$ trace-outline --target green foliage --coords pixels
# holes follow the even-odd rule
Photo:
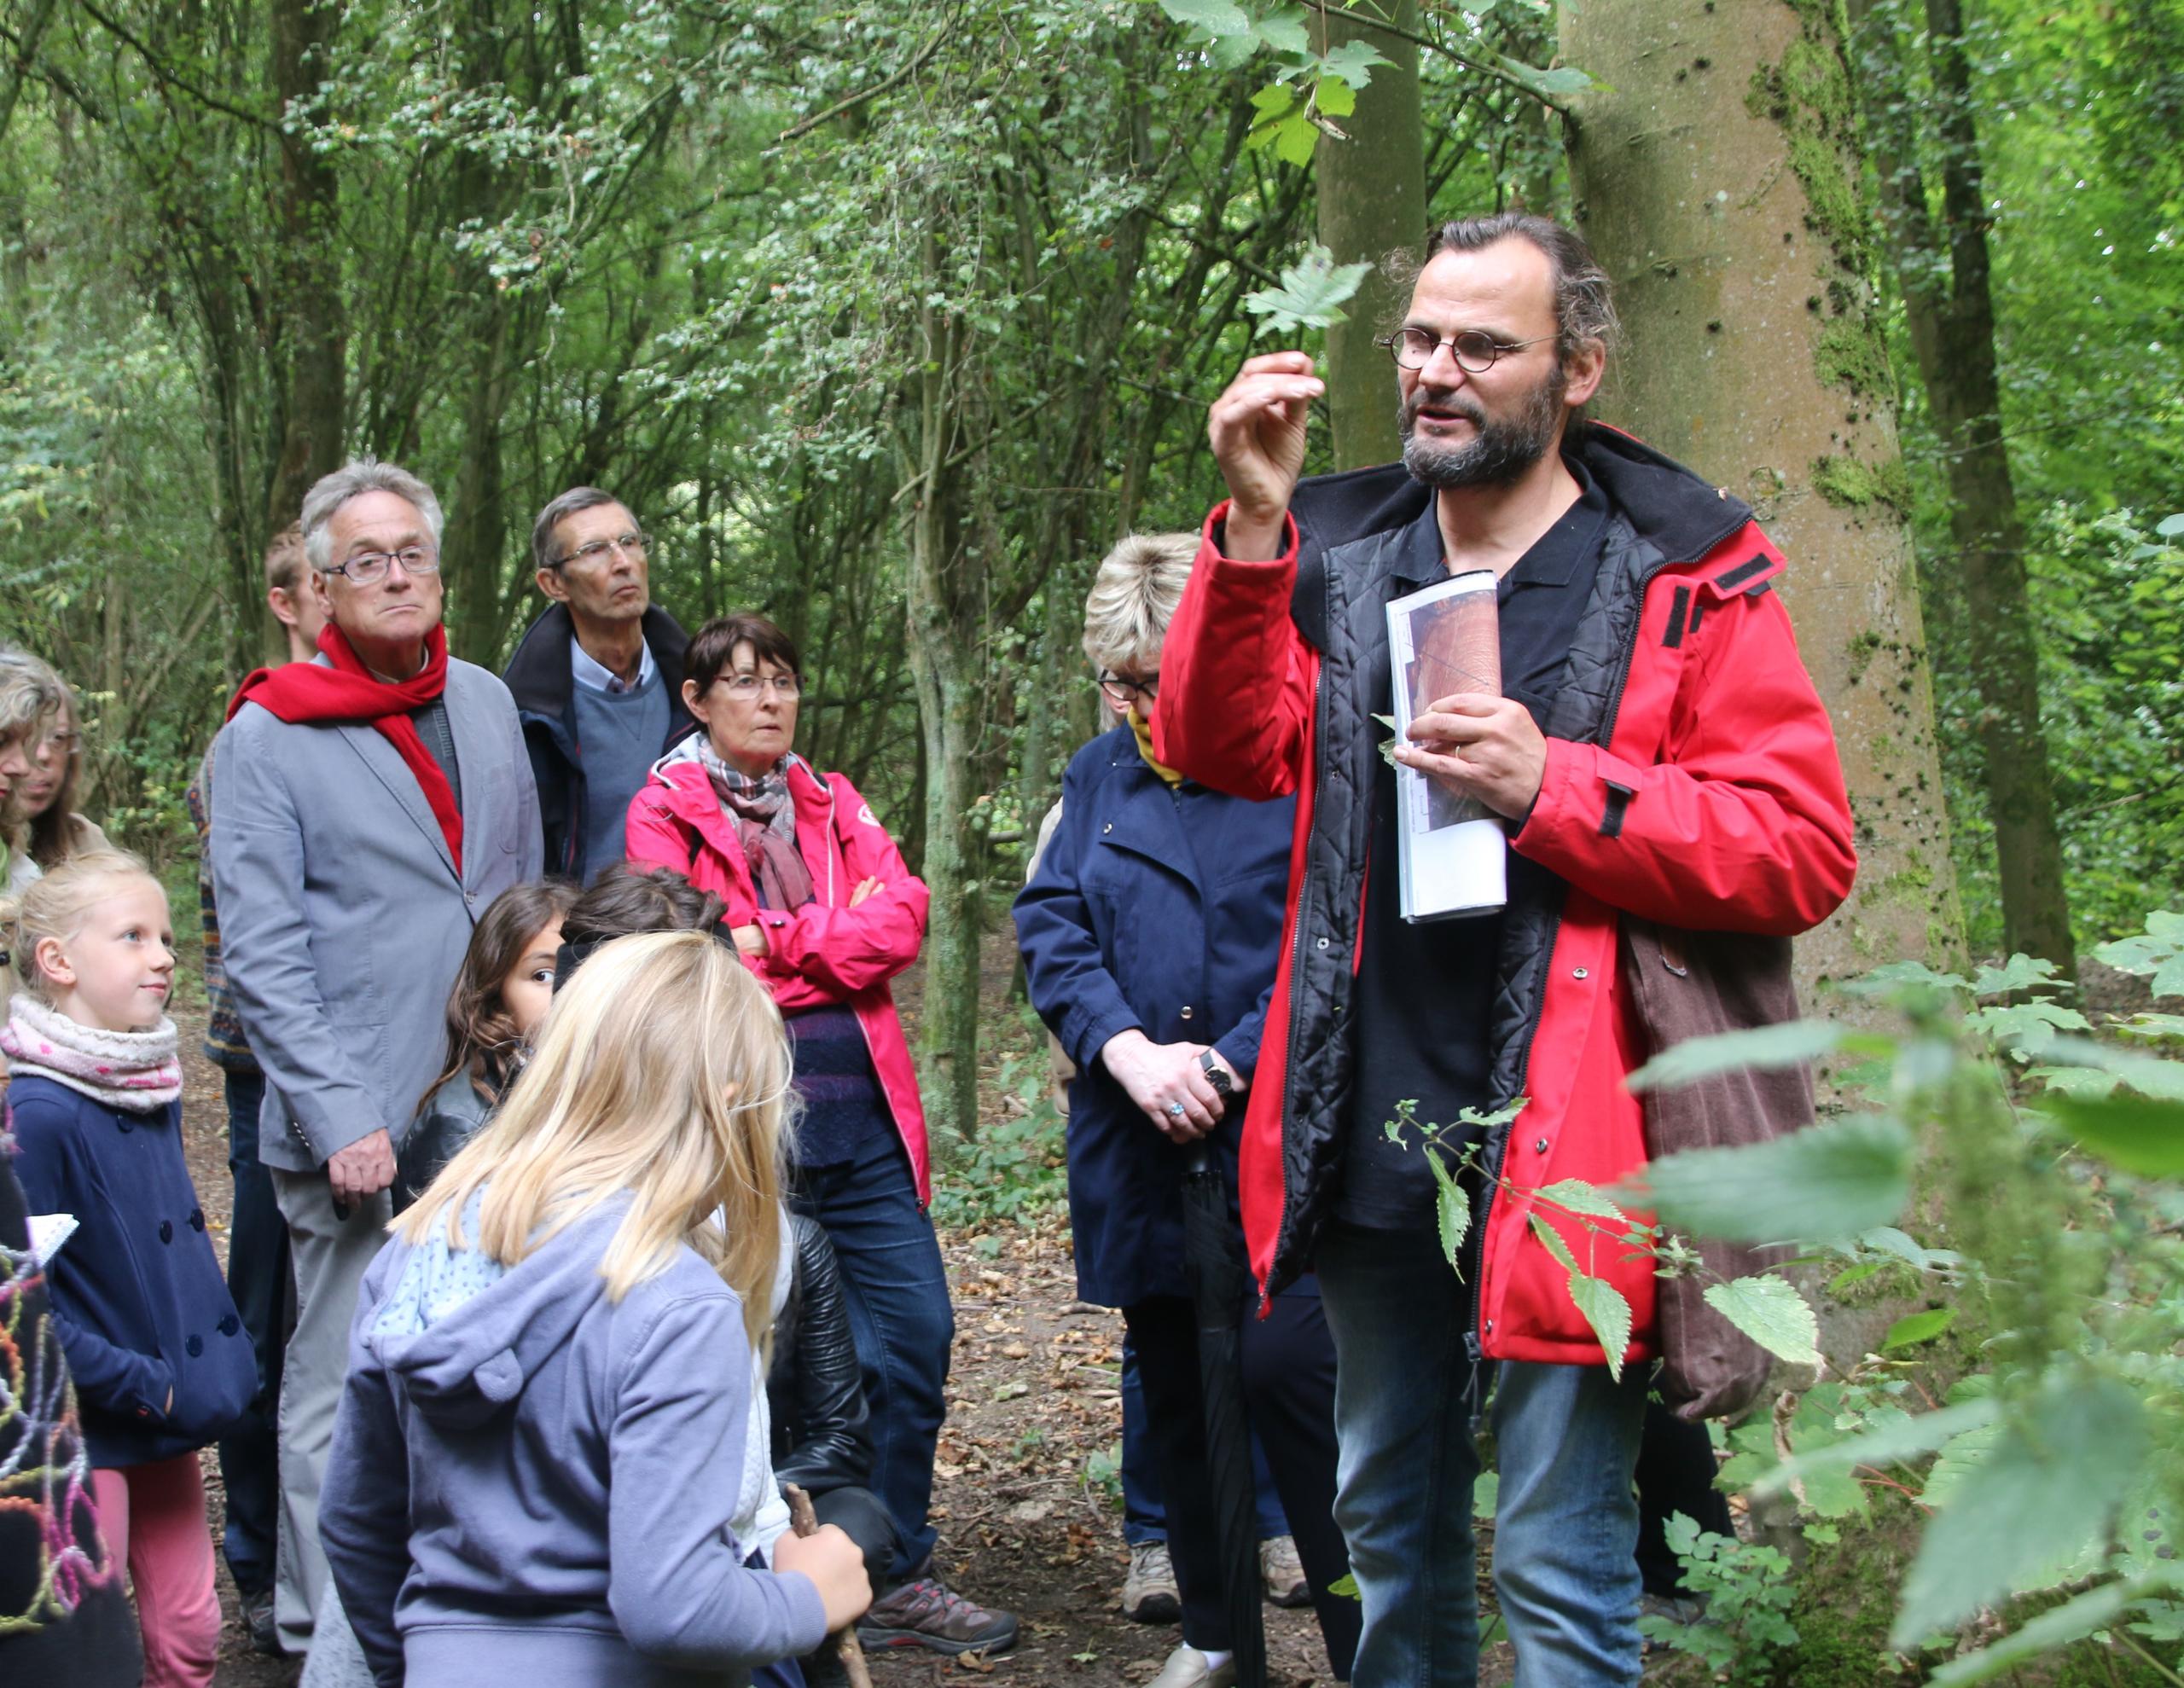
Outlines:
[[[1066,1201],[1065,1121],[1052,1099],[1043,1030],[1027,1010],[1019,1030],[1019,1048],[1001,1058],[991,1092],[1002,1099],[1002,1117],[987,1122],[968,1141],[949,1141],[938,1145],[939,1164],[932,1209],[936,1224],[966,1232],[1024,1223],[1060,1209]]]
[[[1897,1218],[1908,1198],[1914,1154],[1914,1135],[1900,1120],[1873,1113],[1833,1121],[1751,1148],[1689,1151],[1647,1164],[1642,1204],[1653,1206],[1664,1223],[1693,1234],[1760,1243],[1839,1238]]]
[[[1664,1538],[1682,1568],[1683,1586],[1705,1605],[1704,1615],[1690,1623],[1652,1615],[1639,1619],[1642,1634],[1702,1663],[1713,1679],[1736,1685],[1764,1685],[1774,1681],[1776,1661],[1800,1639],[1788,1615],[1794,1598],[1791,1560],[1774,1547],[1702,1531],[1688,1517],[1678,1512],[1667,1522]]]
[[[1794,1364],[1820,1365],[1818,1321],[1811,1307],[1791,1283],[1773,1274],[1762,1274],[1708,1286],[1703,1292],[1705,1302],[1747,1337],[1773,1354]]]
[[[1450,1267],[1461,1277],[1461,1251],[1470,1226],[1470,1206],[1468,1198],[1449,1169],[1446,1160],[1438,1149],[1428,1147],[1425,1152],[1436,1184],[1436,1224],[1442,1252]]]
[[[2050,971],[2016,957],[1971,979],[1899,964],[1859,982],[1854,994],[1891,1006],[1905,1022],[1868,1080],[1891,1111],[1853,1115],[1786,1140],[1822,1139],[1881,1123],[1926,1141],[1948,1248],[1931,1247],[1891,1222],[1822,1250],[1837,1294],[1882,1272],[1916,1273],[1930,1305],[1893,1321],[1879,1356],[1866,1356],[1804,1395],[1788,1414],[1735,1428],[1723,1484],[1794,1496],[1802,1515],[1827,1523],[1868,1516],[1874,1487],[1915,1496],[1931,1511],[1903,1583],[1888,1644],[1916,1654],[1986,1610],[2032,1600],[2022,1634],[1955,1667],[1949,1680],[1974,1680],[2045,1649],[2099,1633],[2119,1645],[2118,1616],[2159,1627],[2184,1581],[2158,1525],[2175,1503],[2173,1448],[2184,1444],[2184,1367],[2175,1346],[2175,1308],[2184,1304],[2184,1254],[2173,1231],[2184,1106],[2164,1099],[2184,1082],[2184,1064],[2054,1031],[2055,1018],[2002,1011],[2052,1006]],[[1780,1144],[1729,1152],[1711,1188],[1678,1193],[1705,1213],[1728,1213],[1726,1197],[1750,1187],[1734,1160],[1761,1161]],[[1938,1403],[1920,1381],[1922,1355],[1947,1352],[1952,1366],[1974,1363]],[[2135,954],[2150,969],[2161,964],[2158,916]],[[1969,1354],[1948,1348],[1970,1324],[1989,1333]],[[2114,1087],[2099,1099],[2065,1081],[2087,1072]],[[1831,1227],[1815,1223],[1785,1233],[1827,1239]],[[1708,1295],[1726,1313],[1743,1285]],[[2123,1520],[2151,1520],[2137,1546]],[[2030,994],[2030,999],[1984,1007],[1978,1000]],[[2056,1607],[2040,1597],[2063,1588],[2074,1597]],[[2055,1065],[2032,1068],[2031,1042]],[[2009,1065],[2024,1072],[2016,1088],[2001,1082]],[[1827,1208],[1825,1170],[1811,1180]]]

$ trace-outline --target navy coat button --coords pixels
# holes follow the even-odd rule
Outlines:
[[[136,1128],[136,1122],[125,1115],[118,1120],[119,1129],[124,1135],[132,1133]]]
[[[201,1356],[203,1350],[203,1343],[201,1337],[193,1333],[186,1340],[185,1349],[189,1357],[195,1358]]]
[[[189,1220],[189,1224],[192,1229],[201,1233],[205,1228],[205,1219],[200,1207],[193,1209]]]
[[[162,1220],[159,1227],[160,1238],[163,1244],[171,1244],[173,1230],[171,1221]]]
[[[239,1330],[239,1320],[235,1314],[228,1314],[222,1316],[218,1327],[222,1335],[233,1337]]]

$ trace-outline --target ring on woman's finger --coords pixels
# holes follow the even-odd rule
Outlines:
[[[1166,1111],[1171,1117],[1180,1119],[1185,1117],[1186,1109],[1182,1102],[1177,1101],[1168,1105]]]

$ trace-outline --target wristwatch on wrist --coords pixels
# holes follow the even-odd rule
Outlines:
[[[1201,1051],[1199,1061],[1210,1085],[1224,1101],[1234,1094],[1234,1084],[1229,1072],[1216,1059],[1212,1050]]]

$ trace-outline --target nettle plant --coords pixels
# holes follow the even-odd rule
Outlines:
[[[1818,1018],[1687,1041],[1633,1075],[1634,1090],[1664,1089],[1722,1070],[1825,1062],[1840,1102],[1823,1122],[1768,1144],[1674,1154],[1647,1165],[1641,1185],[1610,1190],[1569,1179],[1534,1190],[1515,1185],[1403,1105],[1385,1128],[1392,1140],[1423,1150],[1434,1173],[1440,1245],[1455,1267],[1471,1221],[1467,1177],[1568,1216],[1600,1246],[1651,1255],[1663,1277],[1705,1272],[1690,1238],[1781,1246],[1837,1296],[1870,1279],[1931,1303],[1891,1326],[1878,1354],[1824,1356],[1815,1306],[1780,1270],[1708,1284],[1705,1299],[1739,1329],[1784,1360],[1821,1367],[1822,1382],[1733,1431],[1724,1485],[1793,1498],[1812,1534],[1867,1514],[1876,1488],[1907,1495],[1926,1517],[1889,1637],[1900,1653],[1957,1650],[1927,1679],[1939,1685],[1979,1682],[2030,1658],[2090,1638],[2138,1656],[2165,1681],[2184,1681],[2164,1660],[2184,1637],[2184,1062],[2153,1052],[2184,1038],[2184,1014],[2140,1012],[2100,1029],[2058,998],[2069,989],[2050,964],[2020,955],[1966,977],[1901,961],[1832,989],[1864,1006],[1859,1027]],[[1537,1217],[1533,1232],[1569,1273],[1569,1292],[1618,1372],[1632,1324],[1629,1305]],[[2110,965],[2150,979],[2155,999],[2184,998],[2184,914],[2155,913],[2142,933],[2096,951]],[[1497,1115],[1466,1111],[1459,1127],[1491,1127],[1514,1117],[1523,1102]],[[1984,1647],[1955,1650],[1974,1618],[1983,1621]],[[2031,1616],[2006,1630],[2018,1597]]]

